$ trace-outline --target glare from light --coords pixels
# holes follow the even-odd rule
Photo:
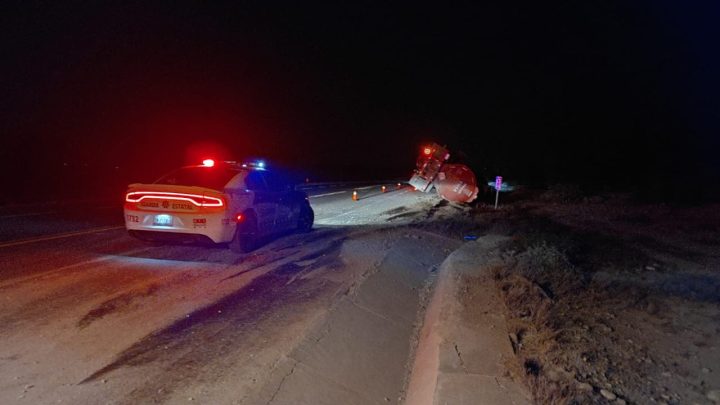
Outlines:
[[[161,215],[156,215],[156,221],[159,225],[164,226],[171,226],[172,224],[172,218],[170,215],[164,214],[159,214]]]

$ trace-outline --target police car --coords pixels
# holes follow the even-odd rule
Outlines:
[[[124,210],[126,228],[130,235],[145,241],[179,241],[227,243],[233,251],[248,252],[257,247],[259,240],[269,235],[292,230],[307,232],[313,227],[314,213],[304,192],[298,191],[282,176],[271,170],[267,170],[262,162],[240,164],[233,162],[216,162],[208,158],[200,165],[182,167],[162,177],[152,184],[131,184],[126,192]]]

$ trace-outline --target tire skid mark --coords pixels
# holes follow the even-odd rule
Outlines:
[[[13,310],[0,313],[0,332],[18,330],[21,325],[44,325],[67,316],[75,317],[77,314],[70,315],[74,310],[87,302],[91,303],[104,300],[84,315],[79,316],[80,320],[74,325],[82,329],[99,319],[112,313],[131,309],[138,298],[147,298],[161,288],[168,288],[175,285],[188,282],[203,275],[184,272],[171,273],[147,271],[147,265],[120,262],[120,266],[109,268],[100,268],[74,272],[62,279],[52,276],[48,282],[38,283],[30,301],[24,302]],[[158,286],[148,293],[146,287],[150,285]],[[113,283],[107,283],[108,279],[112,279]]]
[[[261,268],[283,260],[288,257],[284,255],[279,255],[281,256],[274,257],[267,260],[262,260],[257,263],[253,264],[248,267],[246,267],[239,271],[220,280],[220,283],[243,275],[259,268]],[[296,252],[292,252],[290,255],[298,253]]]
[[[380,215],[388,215],[390,216],[399,214],[404,213],[410,210],[409,208],[404,205],[382,212]]]
[[[298,247],[312,244],[319,241],[330,241],[328,247],[319,250],[296,259],[290,259],[299,262],[324,255],[329,248],[329,251],[334,250],[339,239],[341,244],[348,237],[342,236],[332,239],[338,235],[344,235],[344,233],[334,230],[326,230],[322,231],[316,231],[309,235],[303,236],[300,242],[291,237],[283,240],[276,246],[271,246],[272,250],[255,255],[248,255],[238,258],[235,263],[237,264],[246,263],[251,263],[249,267],[242,268],[240,271],[224,278],[220,282],[226,281],[240,276],[256,269],[270,265],[292,257],[302,251]],[[295,248],[289,252],[282,252],[291,248]]]
[[[79,302],[84,302],[99,297],[110,295],[127,286],[141,282],[147,279],[147,275],[135,272],[124,274],[116,279],[113,284],[106,283],[103,275],[95,273],[81,282],[76,282],[48,290],[47,293],[23,304],[11,313],[4,313],[0,318],[1,331],[11,331],[20,329],[22,325],[33,323],[47,324],[54,320],[54,316],[48,316],[48,313],[55,312],[61,313],[67,309],[77,306]]]
[[[77,327],[81,329],[85,328],[97,320],[101,319],[106,316],[114,313],[129,309],[130,305],[140,299],[154,295],[160,288],[160,283],[153,282],[123,293],[103,302],[88,312],[77,323]]]
[[[393,215],[387,218],[386,221],[390,222],[391,221],[408,217],[416,217],[422,214],[424,212],[420,211],[408,211],[406,212],[401,213],[394,215]]]
[[[148,335],[118,355],[114,361],[91,374],[78,384],[90,383],[120,368],[141,366],[152,363],[160,365],[165,371],[129,395],[133,397],[160,400],[170,395],[174,388],[183,387],[183,381],[194,377],[205,369],[197,364],[211,364],[231,352],[241,349],[239,342],[249,341],[241,337],[252,333],[260,323],[270,318],[283,307],[296,307],[313,300],[334,283],[323,278],[309,278],[301,276],[329,267],[335,267],[340,261],[339,256],[345,237],[331,240],[319,249],[300,258],[277,266],[267,273],[255,279],[247,285],[209,305],[198,309],[166,327]],[[304,266],[295,263],[317,259]],[[160,393],[154,384],[164,387]],[[189,363],[194,364],[192,368],[182,366]]]

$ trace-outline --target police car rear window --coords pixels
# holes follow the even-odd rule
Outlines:
[[[222,191],[227,183],[240,172],[231,169],[219,167],[210,167],[201,166],[197,167],[187,167],[181,168],[163,176],[154,183],[159,184],[165,184],[203,187]]]

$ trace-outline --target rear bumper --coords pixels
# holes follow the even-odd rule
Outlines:
[[[186,233],[164,232],[141,230],[128,230],[129,235],[138,239],[145,241],[150,241],[174,243],[190,243],[195,244],[210,245],[216,243],[206,235]]]
[[[189,213],[161,212],[154,212],[125,209],[125,225],[130,234],[142,239],[157,240],[192,241],[209,240],[215,243],[224,243],[232,240],[236,226],[235,222],[231,218],[227,218],[224,212],[199,214]],[[164,225],[155,225],[154,223],[157,215],[170,215],[171,223]]]

